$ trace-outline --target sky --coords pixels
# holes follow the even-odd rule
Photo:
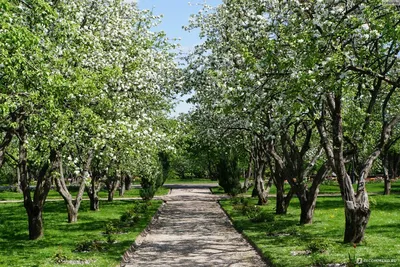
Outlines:
[[[187,26],[191,14],[196,14],[201,9],[201,5],[195,5],[198,3],[206,3],[212,6],[216,6],[222,3],[222,0],[169,0],[137,0],[139,9],[147,9],[152,10],[155,15],[163,15],[162,21],[160,25],[153,30],[156,31],[163,30],[169,38],[182,38],[179,42],[182,50],[187,51],[192,49],[196,45],[202,43],[198,35],[199,31],[195,30],[190,32],[183,30],[181,26]],[[183,96],[181,101],[177,106],[175,110],[172,114],[173,117],[181,113],[187,113],[191,106],[191,105],[185,102],[188,96]]]

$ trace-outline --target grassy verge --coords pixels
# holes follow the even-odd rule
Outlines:
[[[214,184],[212,183],[219,184],[217,183],[219,182],[208,179],[169,179],[164,183],[167,184]]]
[[[300,211],[298,200],[293,198],[287,215],[281,216],[274,215],[275,199],[271,199],[269,204],[261,208],[262,212],[257,211],[258,214],[262,213],[263,222],[257,223],[250,221],[249,216],[251,217],[256,200],[248,199],[248,208],[243,209],[243,205],[234,199],[221,201],[221,205],[231,217],[236,228],[253,241],[266,257],[270,259],[274,266],[323,266],[329,263],[346,263],[350,266],[358,258],[371,262],[359,266],[398,266],[400,262],[400,231],[400,196],[371,196],[372,214],[367,228],[365,241],[355,248],[351,245],[342,243],[344,230],[344,214],[343,203],[340,197],[318,197],[313,225],[298,226]],[[384,262],[386,260],[397,261],[393,263]]]
[[[329,183],[321,184],[319,194],[340,194],[340,190],[339,186],[337,182],[331,182]],[[384,183],[382,182],[368,182],[370,183],[366,183],[367,191],[370,193],[379,194],[383,194],[384,187]],[[392,194],[400,194],[400,181],[395,181],[397,182],[392,182],[391,189]],[[224,194],[224,190],[220,187],[216,187],[211,189],[214,194]],[[276,187],[272,186],[270,191],[270,195],[275,195],[276,193]],[[251,188],[243,195],[247,196],[251,195],[253,188]],[[290,184],[285,184],[285,191],[288,192],[290,188]],[[355,190],[357,188],[357,184],[353,184]]]
[[[23,200],[23,196],[22,193],[16,192],[4,191],[0,191],[0,201],[11,200]],[[136,188],[132,188],[132,189],[125,191],[124,196],[119,196],[118,191],[115,192],[114,199],[127,198],[133,198],[140,197],[140,189]],[[60,194],[55,190],[50,190],[47,199],[60,199],[62,198]],[[168,194],[169,190],[169,189],[162,187],[160,187],[157,191],[156,196],[159,196]],[[101,190],[99,193],[99,197],[102,198],[107,198],[108,196],[107,190]],[[78,189],[76,188],[71,188],[70,191],[74,198],[75,197]],[[83,198],[87,198],[86,192]]]
[[[0,204],[0,266],[55,266],[60,261],[66,260],[62,266],[75,266],[85,262],[85,266],[117,266],[121,260],[121,256],[128,249],[135,239],[147,225],[161,204],[161,201],[151,201],[147,209],[141,212],[136,222],[130,227],[125,228],[121,233],[112,234],[113,243],[107,243],[107,237],[104,233],[109,222],[118,222],[122,215],[134,206],[133,201],[120,200],[112,202],[102,202],[99,212],[89,211],[89,202],[83,202],[79,212],[78,222],[74,224],[68,224],[66,210],[63,202],[49,202],[45,204],[44,215],[45,233],[42,239],[35,241],[28,241],[27,218],[23,205],[19,203]],[[81,244],[96,244],[100,251],[80,252],[73,252]]]

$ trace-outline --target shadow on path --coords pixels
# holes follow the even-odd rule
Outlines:
[[[208,187],[194,185],[172,190],[170,195],[163,198],[167,201],[158,219],[140,245],[121,265],[128,266],[238,266],[267,266],[258,254],[242,237],[233,227],[225,214],[217,203],[218,197],[211,194]]]

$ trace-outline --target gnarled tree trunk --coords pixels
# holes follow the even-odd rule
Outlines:
[[[382,162],[384,174],[384,195],[390,195],[391,191],[391,184],[388,167],[388,157],[387,153],[385,153],[382,158]]]
[[[120,181],[119,192],[119,196],[123,196],[125,192],[126,188],[126,176],[128,175],[124,174],[122,176],[121,174]]]
[[[115,173],[115,176],[111,177],[108,177],[106,181],[106,185],[108,193],[108,200],[109,202],[113,201],[114,196],[116,189],[119,187],[122,177],[121,173],[118,169]]]
[[[78,218],[78,214],[85,188],[85,180],[89,175],[89,169],[93,155],[93,153],[89,152],[87,161],[84,166],[83,173],[80,177],[80,186],[76,197],[74,200],[66,185],[65,181],[63,167],[61,159],[60,162],[60,176],[55,179],[56,188],[64,200],[67,208],[68,216],[68,223],[73,223],[77,222]]]
[[[9,129],[6,133],[1,143],[0,144],[0,169],[3,165],[5,156],[7,147],[8,147],[12,140],[14,133],[13,135],[12,129]]]
[[[312,223],[317,199],[320,185],[329,172],[330,168],[328,168],[327,164],[323,164],[319,169],[317,174],[313,180],[311,187],[308,189],[306,185],[303,186],[302,189],[298,190],[297,193],[300,203],[301,211],[300,220],[300,224],[310,224]]]
[[[126,173],[125,177],[124,175],[125,179],[125,190],[127,191],[131,189],[132,185],[132,176]]]
[[[27,148],[27,133],[23,118],[19,123],[18,136],[19,134],[19,154],[18,165],[21,181],[21,189],[23,192],[24,204],[28,217],[29,240],[35,240],[43,236],[44,231],[43,222],[43,208],[49,191],[51,187],[51,176],[53,171],[57,169],[58,163],[57,152],[53,149],[51,150],[49,160],[44,163],[38,174],[36,187],[32,200],[29,184],[28,170],[27,161],[28,157]]]
[[[384,121],[380,140],[373,152],[365,161],[359,177],[358,183],[357,194],[355,194],[350,177],[346,172],[344,155],[342,109],[342,97],[339,91],[338,93],[329,93],[325,95],[327,105],[330,111],[333,141],[331,145],[329,141],[328,134],[325,123],[325,110],[322,110],[321,118],[315,121],[318,129],[323,147],[329,163],[336,174],[340,187],[341,193],[345,208],[345,228],[344,243],[358,243],[362,241],[364,237],[366,226],[369,220],[370,214],[368,195],[365,186],[365,179],[368,175],[373,163],[382,152],[390,137],[391,131],[400,119],[400,115],[395,116],[388,122]],[[385,107],[381,108],[384,112]]]
[[[99,198],[96,190],[93,190],[89,189],[88,194],[90,202],[90,210],[95,211],[99,211],[100,209],[99,202]]]
[[[245,180],[243,185],[242,188],[242,193],[246,193],[253,185],[250,180],[251,180],[253,170],[252,167],[253,163],[252,158],[253,158],[251,154],[249,160],[247,169],[244,173]]]
[[[103,175],[104,177],[104,173],[94,173],[92,176],[91,182],[90,185],[86,187],[86,190],[88,194],[90,202],[90,210],[97,211],[100,209],[99,202],[98,192],[99,192],[101,188],[101,184],[100,179]]]
[[[255,176],[255,186],[257,193],[258,201],[258,205],[263,205],[267,204],[268,200],[268,191],[266,191],[264,177],[265,170],[266,164],[260,157],[256,159]]]
[[[285,197],[284,180],[281,178],[274,180],[277,191],[276,196],[276,214],[281,215],[286,214],[289,205],[294,193],[292,189],[291,188],[286,196]]]

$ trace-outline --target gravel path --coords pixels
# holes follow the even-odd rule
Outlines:
[[[218,197],[211,194],[208,188],[195,187],[191,188],[172,189],[171,194],[163,198],[167,201],[158,219],[151,227],[150,231],[133,253],[127,253],[128,257],[121,265],[126,266],[241,266],[266,266],[261,258],[233,227],[225,214],[217,203]]]

